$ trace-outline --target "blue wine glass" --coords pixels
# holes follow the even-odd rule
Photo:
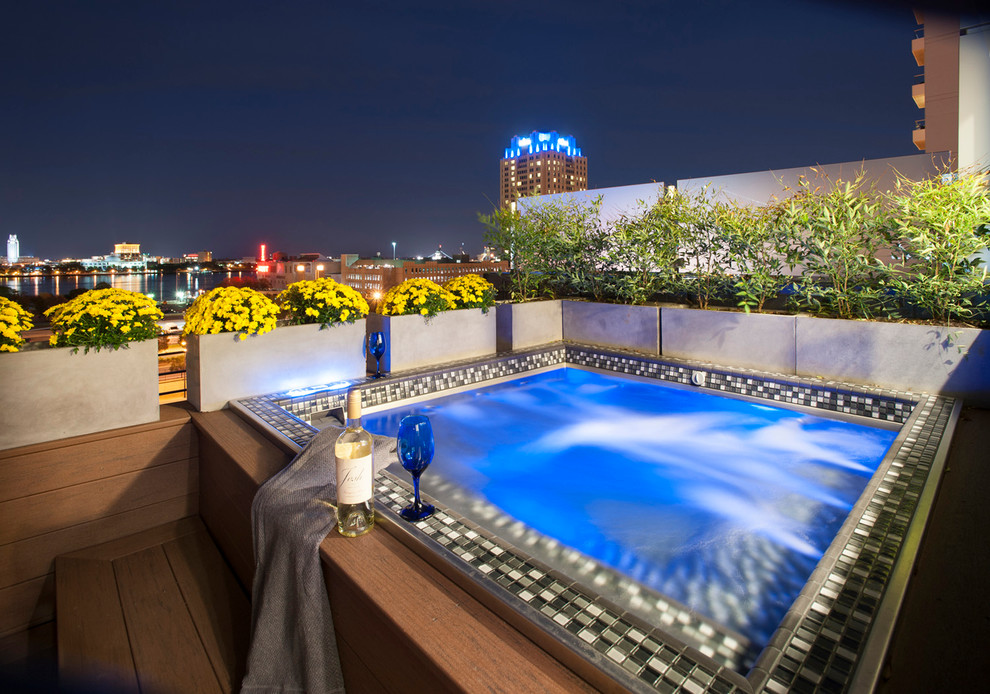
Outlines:
[[[419,480],[421,475],[431,462],[434,454],[434,441],[432,427],[429,418],[423,415],[408,415],[401,420],[397,438],[398,457],[403,467],[412,474],[414,489],[414,502],[400,511],[400,516],[407,521],[420,521],[434,514],[435,506],[428,504],[423,504],[420,499]]]
[[[376,358],[376,372],[374,378],[380,378],[382,375],[380,367],[381,358],[385,353],[387,346],[386,337],[384,332],[372,332],[368,337],[368,346],[370,353]]]

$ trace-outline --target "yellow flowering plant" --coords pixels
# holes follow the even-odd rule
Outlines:
[[[116,350],[128,343],[157,338],[160,330],[156,322],[164,316],[153,299],[142,293],[121,289],[110,288],[89,290],[63,303],[49,309],[44,313],[51,321],[52,335],[48,343],[55,347],[83,347],[85,353],[92,349],[98,351],[104,347]]]
[[[451,310],[456,308],[455,296],[450,292],[431,280],[425,279],[409,279],[391,288],[382,299],[378,308],[378,313],[384,315],[396,315],[419,314],[428,318],[432,317],[443,311]]]
[[[30,313],[21,307],[18,303],[0,296],[0,352],[17,352],[24,342],[19,333],[29,330],[33,327],[32,317]]]
[[[485,314],[495,304],[496,290],[493,284],[477,274],[468,274],[451,279],[442,286],[454,295],[457,309],[472,308],[481,308]]]
[[[359,292],[330,278],[319,278],[315,280],[306,280],[292,283],[276,297],[276,302],[289,314],[289,321],[293,324],[306,324],[319,323],[322,329],[344,323],[352,323],[368,314],[369,306]]]
[[[185,323],[183,334],[196,334],[200,335],[226,333],[239,333],[238,340],[244,340],[250,334],[263,334],[275,329],[279,312],[279,308],[276,303],[261,293],[249,288],[228,286],[216,288],[205,294],[199,296],[186,310],[184,315]]]

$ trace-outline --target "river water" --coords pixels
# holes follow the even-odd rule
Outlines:
[[[93,289],[98,282],[105,282],[114,287],[148,294],[158,301],[174,302],[182,301],[201,292],[207,292],[230,278],[255,279],[255,272],[224,272],[206,273],[195,272],[191,273],[155,273],[143,274],[119,273],[111,274],[59,275],[0,278],[0,284],[29,297],[43,294],[64,295],[78,288]]]

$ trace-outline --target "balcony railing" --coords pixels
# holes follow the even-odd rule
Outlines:
[[[185,349],[178,349],[158,353],[159,383],[159,399],[160,403],[174,402],[186,399],[187,386],[185,360],[186,353]]]
[[[912,134],[913,143],[919,150],[924,151],[926,147],[925,119],[920,119],[915,121],[915,128]]]

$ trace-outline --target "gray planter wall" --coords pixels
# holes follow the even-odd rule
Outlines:
[[[971,404],[990,405],[990,332],[977,329],[796,317],[796,348],[798,373],[860,384],[874,384],[898,390],[935,393],[962,398]]]
[[[0,381],[3,385],[0,395],[0,450],[155,421],[159,419],[157,340],[128,343],[127,348],[73,353],[71,348],[43,349],[0,354]]]
[[[520,303],[508,303],[500,304],[496,307],[497,329],[497,351],[502,352],[526,348],[562,340],[562,300],[549,300]]]
[[[912,392],[935,393],[964,399],[969,404],[990,406],[990,331],[917,325],[765,314],[750,314],[692,309],[662,308],[660,320],[662,340],[661,355],[703,361],[722,366],[749,368],[776,373],[805,376]]]
[[[640,306],[596,303],[564,300],[562,304],[562,336],[565,340],[600,346],[627,349],[656,355],[660,353],[660,331],[659,308],[655,306]]]
[[[233,333],[188,336],[186,357],[188,402],[200,411],[221,410],[229,401],[245,397],[332,382],[363,378],[365,374],[363,347],[366,320],[360,319],[351,324],[338,325],[324,330],[313,324],[279,327],[267,333],[248,336],[243,342]]]
[[[496,353],[496,313],[491,308],[486,314],[480,309],[461,309],[439,313],[428,320],[419,315],[384,316],[370,313],[367,319],[367,332],[382,331],[386,333],[387,349],[382,361],[382,370],[388,372],[399,372],[459,360],[484,357]],[[368,353],[367,358],[367,369],[372,373],[375,369],[375,359]]]
[[[749,314],[709,310],[662,308],[661,312],[662,338],[661,353],[666,356],[697,360],[787,374],[797,374],[797,365],[795,346],[795,320],[793,316],[765,314]]]

